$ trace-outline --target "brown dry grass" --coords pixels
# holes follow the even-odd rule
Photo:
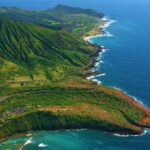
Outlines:
[[[109,112],[95,105],[83,103],[84,104],[69,106],[63,106],[65,107],[59,106],[50,106],[46,107],[38,108],[38,110],[43,111],[48,111],[59,114],[61,113],[66,114],[75,115],[79,115],[81,116],[95,118],[99,120],[104,120],[112,124],[116,124],[116,125],[128,128],[131,128],[138,131],[140,130],[140,128],[131,124],[123,117],[121,113],[115,112],[114,113],[116,115],[113,115],[113,113]],[[121,117],[121,121],[120,119]]]

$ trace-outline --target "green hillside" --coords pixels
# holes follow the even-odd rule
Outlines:
[[[70,34],[64,31],[55,31],[48,28],[35,25],[27,24],[19,22],[4,18],[0,18],[0,63],[0,71],[1,79],[0,77],[1,82],[6,81],[18,81],[23,79],[25,80],[36,79],[40,80],[47,79],[52,80],[63,77],[64,74],[70,73],[74,71],[74,69],[84,66],[89,63],[91,50],[81,41],[76,38]]]

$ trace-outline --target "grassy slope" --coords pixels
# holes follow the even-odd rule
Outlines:
[[[31,80],[31,79],[44,80],[48,79],[53,80],[59,79],[68,73],[70,74],[80,67],[84,66],[89,63],[90,57],[91,49],[87,47],[84,43],[79,41],[75,37],[64,31],[55,31],[48,28],[43,27],[29,24],[22,23],[2,18],[1,17],[0,22],[0,37],[0,59],[1,63],[0,68],[1,77],[0,82],[12,81]]]
[[[110,88],[95,85],[93,82],[84,79],[85,70],[83,68],[90,62],[93,52],[93,48],[88,47],[82,40],[78,39],[77,34],[81,35],[85,34],[85,30],[79,30],[71,33],[65,32],[71,27],[76,30],[77,28],[69,25],[63,26],[62,24],[69,23],[69,19],[73,21],[77,19],[85,20],[90,22],[90,19],[93,18],[92,27],[94,27],[96,22],[98,23],[94,18],[99,17],[97,13],[93,15],[93,11],[79,9],[75,7],[75,9],[62,6],[58,6],[55,8],[42,13],[49,13],[58,20],[61,18],[61,27],[64,29],[58,30],[52,30],[51,28],[39,25],[39,20],[33,24],[25,17],[24,21],[28,22],[28,23],[16,21],[2,17],[0,19],[0,102],[0,138],[6,137],[15,133],[33,129],[33,130],[40,129],[75,128],[83,128],[81,127],[94,128],[109,131],[113,131],[125,133],[137,133],[141,132],[141,128],[138,125],[150,126],[150,115],[149,110],[146,109],[141,105],[135,102],[129,97],[118,91]],[[63,12],[63,16],[56,17],[55,12]],[[21,9],[17,10],[15,7],[15,10],[20,11],[24,14]],[[87,29],[90,30],[91,26],[87,26]],[[16,13],[22,16],[19,11]],[[15,14],[11,12],[11,17]],[[78,12],[82,12],[80,16]],[[23,126],[19,126],[21,122]],[[6,8],[2,10],[5,12]]]

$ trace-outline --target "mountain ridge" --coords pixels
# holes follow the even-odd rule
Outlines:
[[[41,71],[43,67],[44,68],[54,69],[58,66],[65,67],[71,66],[69,67],[77,67],[85,65],[87,64],[90,58],[91,57],[86,54],[90,55],[90,51],[83,42],[81,42],[73,37],[72,35],[64,31],[59,31],[51,30],[51,29],[36,25],[28,24],[23,23],[4,18],[0,19],[0,36],[3,37],[0,41],[1,41],[0,48],[0,57],[9,61],[13,62],[18,65],[23,67],[24,66],[27,70],[28,68],[31,74],[37,66],[41,67]],[[33,74],[32,77],[34,76]]]

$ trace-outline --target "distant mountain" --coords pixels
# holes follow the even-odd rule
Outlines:
[[[53,11],[58,13],[73,14],[84,14],[88,15],[92,17],[94,17],[101,18],[105,15],[103,14],[91,9],[84,9],[77,7],[73,7],[62,5],[57,5],[57,6],[53,8],[48,10],[48,12],[52,12]]]
[[[104,14],[96,12],[96,11],[89,9],[83,9],[75,7],[71,7],[62,5],[57,5],[57,6],[51,9],[46,10],[42,11],[35,11],[27,10],[15,7],[1,7],[0,10],[0,16],[3,16],[8,17],[12,19],[18,20],[30,23],[32,23],[49,27],[53,29],[58,29],[56,30],[63,29],[64,29],[68,31],[82,34],[83,33],[89,28],[92,28],[95,23],[96,23],[98,19],[102,18],[104,15]]]

